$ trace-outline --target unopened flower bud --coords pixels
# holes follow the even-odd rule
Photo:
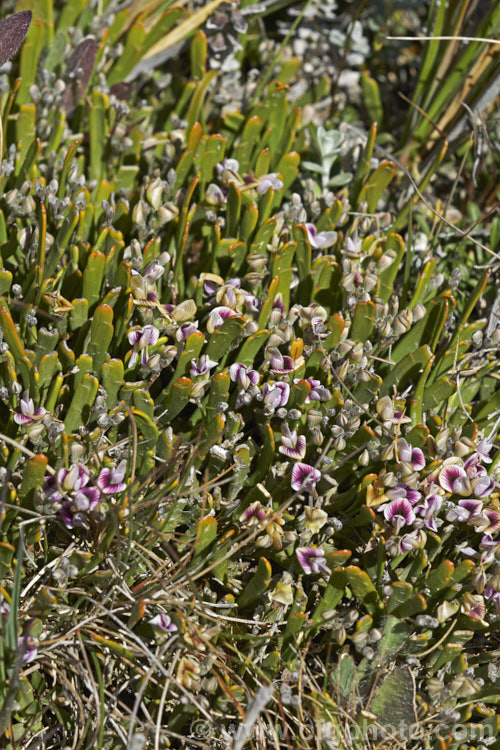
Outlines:
[[[413,318],[413,322],[417,322],[418,321],[424,317],[426,313],[426,309],[425,306],[420,303],[418,303],[412,310]]]
[[[410,329],[412,322],[412,314],[411,310],[407,309],[397,315],[393,322],[393,326],[394,330],[397,335],[401,335]]]
[[[162,198],[163,191],[163,187],[161,179],[157,177],[151,181],[146,191],[146,196],[148,200],[152,207],[156,210],[160,207]]]
[[[138,226],[145,226],[146,223],[145,218],[143,202],[139,200],[135,206],[132,212],[132,219],[134,223]]]

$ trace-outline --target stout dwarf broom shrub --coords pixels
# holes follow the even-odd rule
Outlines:
[[[498,456],[500,326],[496,296],[500,226],[486,190],[460,214],[459,161],[467,187],[498,166],[498,152],[478,160],[468,144],[449,158],[428,147],[426,171],[419,170],[427,125],[414,130],[407,170],[380,152],[375,124],[366,131],[324,109],[331,83],[327,71],[298,96],[296,85],[312,71],[286,46],[300,27],[300,7],[278,54],[272,33],[277,4],[197,4],[190,14],[176,4],[53,3],[46,0],[0,22],[0,63],[14,54],[29,26],[26,42],[0,78],[3,155],[0,172],[0,473],[0,745],[6,748],[279,747],[464,749],[498,747],[500,587]],[[367,74],[359,92],[371,118],[376,90]],[[360,27],[354,27],[358,54],[364,49]],[[486,237],[469,231],[481,218]],[[452,175],[447,200],[440,187]],[[237,102],[226,91],[232,79]]]

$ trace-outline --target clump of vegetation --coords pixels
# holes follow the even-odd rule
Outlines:
[[[384,104],[395,73],[380,51],[383,20],[327,3],[197,3],[189,11],[177,4],[52,3],[30,3],[0,23],[2,151],[0,175],[0,449],[0,731],[4,748],[280,747],[460,749],[498,747],[500,580],[497,423],[500,419],[497,191],[489,177],[499,168],[499,150],[480,150],[477,131],[461,143],[461,111],[438,125],[439,111],[427,115],[435,75],[445,76],[441,107],[455,100],[464,68],[475,77],[467,107],[488,113],[493,39],[500,23],[494,2],[474,33],[484,39],[462,50],[458,41],[427,42],[422,58],[406,41],[400,48],[419,109],[394,123]],[[462,0],[455,9],[429,8],[428,34],[448,36],[475,29],[474,4]],[[384,22],[411,37],[419,15],[394,11]],[[314,63],[314,48],[325,63],[329,44],[337,48],[328,67]],[[481,130],[484,139],[499,127],[495,121]],[[449,157],[446,135],[459,140]]]

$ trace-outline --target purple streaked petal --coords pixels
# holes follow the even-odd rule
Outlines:
[[[435,520],[433,516],[429,516],[424,519],[424,527],[434,532],[437,532],[437,528]]]
[[[411,458],[410,460],[414,470],[418,471],[424,468],[426,464],[425,458],[422,450],[418,448],[413,448],[411,452]]]
[[[26,416],[34,416],[34,403],[32,398],[28,397],[20,400],[20,408],[22,413]]]
[[[44,494],[46,499],[50,502],[56,502],[60,501],[63,497],[57,484],[55,477],[48,477],[44,482],[42,488]]]
[[[143,277],[155,282],[162,276],[165,270],[164,266],[163,266],[154,259],[148,263],[143,272]]]
[[[439,482],[442,488],[451,493],[458,494],[462,494],[471,486],[466,473],[462,466],[456,464],[452,464],[443,468],[439,475]]]
[[[394,413],[393,417],[391,421],[395,424],[403,424],[411,422],[411,418],[405,415],[403,412],[399,411],[394,411]]]
[[[483,596],[466,592],[463,599],[462,612],[470,617],[472,620],[483,621],[486,610]]]
[[[477,455],[478,453],[483,463],[491,463],[492,459],[489,454],[494,446],[494,443],[485,438],[483,438],[476,447]]]
[[[448,510],[446,514],[446,520],[450,522],[463,522],[467,521],[470,516],[470,512],[458,505]]]
[[[25,663],[29,663],[35,659],[37,655],[38,645],[38,640],[35,639],[29,636],[19,636],[18,639],[18,648],[23,651],[22,662]]]
[[[177,626],[172,621],[169,615],[164,613],[159,613],[152,618],[149,622],[157,632],[162,633],[170,633],[174,632],[178,630]]]
[[[31,423],[34,421],[33,417],[22,414],[17,413],[15,414],[14,415],[14,420],[18,425],[22,425]]]
[[[331,572],[325,560],[325,554],[323,550],[313,547],[301,547],[296,550],[296,556],[305,574],[315,574],[324,573],[328,574]]]
[[[307,398],[310,400],[326,401],[331,398],[331,393],[328,389],[321,385],[313,387],[310,393]]]
[[[271,408],[276,409],[282,406],[285,406],[288,401],[290,390],[288,383],[279,382],[277,383],[264,383],[263,389],[264,403]]]
[[[218,362],[210,359],[208,355],[204,354],[197,360],[193,358],[191,361],[191,367],[190,372],[192,376],[204,375],[211,369],[217,366]]]
[[[334,244],[338,236],[335,231],[329,231],[319,232],[313,223],[306,223],[305,226],[309,242],[312,248],[317,249],[323,248]]]
[[[492,477],[486,475],[482,476],[479,476],[471,480],[472,488],[474,494],[477,498],[481,498],[488,497],[493,491],[495,487],[495,483]]]
[[[476,515],[480,514],[482,510],[483,504],[480,500],[470,499],[464,499],[459,501],[458,505],[463,508],[471,515]]]
[[[274,349],[268,353],[270,360],[270,367],[271,371],[280,374],[292,372],[294,368],[294,364],[293,359],[289,356],[281,354],[278,349]]]
[[[481,549],[494,549],[500,545],[500,540],[493,540],[490,534],[485,534],[487,535],[483,536],[479,545]]]
[[[415,514],[409,501],[405,499],[399,499],[393,501],[387,505],[384,510],[384,515],[387,521],[389,521],[399,531],[400,528],[405,525],[410,525],[415,519]]]
[[[224,306],[218,306],[211,311],[207,321],[206,327],[208,332],[211,333],[215,330],[221,327],[225,321],[229,318],[234,317],[238,315],[235,311],[228,307]]]
[[[266,514],[265,510],[257,500],[249,506],[243,513],[239,518],[240,522],[246,522],[252,525],[257,522],[260,523],[266,518]]]
[[[495,605],[498,614],[500,614],[500,592],[496,592],[491,586],[487,586],[484,592],[484,597]]]
[[[136,329],[128,332],[128,339],[129,343],[133,345],[137,344],[140,340],[141,336],[141,329]]]
[[[438,513],[441,508],[443,501],[443,496],[433,493],[428,495],[424,498],[423,502],[418,505],[414,507],[414,511],[420,515],[424,516],[427,519],[431,518],[433,515]]]
[[[127,467],[127,461],[123,460],[117,467],[109,468],[103,468],[100,473],[97,479],[97,484],[100,490],[105,494],[115,494],[121,492],[126,489],[126,483],[123,482]]]
[[[282,443],[279,448],[279,452],[286,456],[290,458],[298,459],[302,459],[305,455],[307,446],[306,439],[303,435],[298,435],[294,441],[287,441],[285,444],[285,440],[282,437]]]
[[[142,329],[142,333],[141,340],[142,346],[153,345],[157,343],[159,336],[159,330],[155,326],[151,325],[147,325]]]
[[[291,485],[293,490],[298,491],[304,490],[310,492],[314,491],[316,483],[321,479],[321,472],[317,469],[305,463],[296,463],[292,469],[292,474]]]
[[[257,192],[261,195],[264,195],[271,187],[274,191],[283,188],[283,182],[278,178],[277,173],[269,173],[268,175],[264,175],[257,179],[259,183],[256,188]]]
[[[421,500],[422,494],[417,490],[413,489],[408,486],[404,484],[398,484],[397,486],[387,491],[386,494],[391,500],[406,499],[412,506]]]
[[[500,513],[492,509],[485,509],[478,516],[474,516],[469,519],[470,523],[478,528],[479,531],[488,535],[494,534],[500,530]]]
[[[182,323],[179,327],[176,332],[176,338],[178,342],[181,342],[187,340],[191,334],[198,331],[199,321],[189,322]]]
[[[72,529],[74,526],[74,520],[72,510],[72,503],[69,501],[64,501],[59,511],[59,513],[67,529]]]

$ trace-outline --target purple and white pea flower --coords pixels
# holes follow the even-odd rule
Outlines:
[[[353,237],[347,237],[346,244],[346,248],[343,252],[349,257],[359,257],[362,247],[362,239],[357,236],[355,233]]]
[[[59,510],[60,515],[66,528],[71,530],[75,527],[79,527],[84,528],[87,526],[85,518],[83,514],[73,514],[70,501],[65,501]]]
[[[16,413],[14,416],[14,420],[17,424],[22,425],[29,424],[42,419],[47,412],[42,406],[35,410],[33,399],[29,397],[28,393],[24,393],[24,397],[20,401],[20,405],[21,413]]]
[[[306,395],[305,403],[309,403],[314,400],[322,401],[326,401],[331,398],[331,394],[329,390],[322,386],[320,381],[311,377],[306,379],[294,379],[294,385],[304,381],[308,383],[311,387],[311,390],[307,396]]]
[[[472,491],[476,498],[484,498],[489,496],[493,491],[495,487],[495,483],[493,478],[484,473],[475,477],[471,479]]]
[[[234,363],[229,367],[229,372],[231,380],[239,385],[242,389],[246,391],[250,385],[257,385],[259,381],[260,377],[258,372],[241,363]]]
[[[470,499],[459,500],[458,504],[451,508],[446,515],[446,520],[452,522],[456,521],[460,522],[464,522],[473,516],[477,516],[481,513],[483,504],[480,500]]]
[[[403,526],[412,524],[415,520],[415,515],[411,503],[406,499],[399,499],[383,505],[384,513],[385,519],[395,527],[398,532]]]
[[[487,535],[496,534],[500,529],[500,513],[492,508],[489,507],[482,510],[480,514],[470,517],[469,522],[472,525],[480,532]]]
[[[216,329],[220,328],[227,319],[233,317],[238,316],[238,313],[226,306],[217,306],[210,312],[206,326],[208,332],[213,333]]]
[[[87,467],[82,464],[74,464],[68,469],[60,469],[55,476],[49,477],[43,482],[43,491],[46,499],[50,502],[58,502],[62,500],[64,495],[70,493],[83,491],[87,486],[91,477]]]
[[[438,514],[443,502],[443,497],[436,493],[431,493],[424,498],[423,501],[414,506],[414,513],[424,518],[424,526],[433,532],[437,532],[437,529],[435,521],[435,516]]]
[[[281,444],[278,451],[290,458],[301,460],[305,456],[306,450],[306,438],[302,435],[298,435],[296,430],[290,431],[289,427],[285,422],[282,426]]]
[[[217,366],[218,362],[213,360],[207,355],[203,353],[197,361],[195,358],[191,359],[191,364],[190,373],[193,377],[206,374],[213,368]]]
[[[439,483],[443,489],[453,494],[466,495],[470,494],[472,489],[471,484],[466,472],[462,466],[458,464],[451,464],[442,468],[439,475]]]
[[[311,326],[314,333],[317,337],[321,339],[326,337],[329,332],[324,322],[320,316],[314,316],[311,321]]]
[[[18,636],[18,647],[22,652],[22,663],[26,664],[31,662],[35,659],[37,655],[38,645],[38,640],[33,638],[30,636],[23,636]]]
[[[275,383],[264,383],[263,388],[264,404],[273,411],[287,404],[289,398],[290,388],[288,384],[283,382],[279,382]]]
[[[306,223],[305,226],[309,242],[312,248],[319,249],[333,245],[337,239],[337,232],[331,231],[319,232],[313,223]]]
[[[499,615],[500,613],[500,592],[495,591],[494,587],[487,586],[484,592],[484,598],[489,601],[491,601],[495,606]]]
[[[296,556],[305,574],[325,574],[329,575],[331,572],[325,558],[325,554],[323,550],[315,547],[301,547],[296,550]]]
[[[239,520],[242,523],[246,523],[249,527],[253,526],[258,525],[264,521],[266,517],[266,512],[259,501],[255,501],[240,515]]]
[[[479,622],[484,625],[488,624],[483,620],[486,613],[486,608],[483,596],[478,594],[474,594],[468,591],[464,594],[461,611],[472,619]]]
[[[73,502],[69,500],[64,501],[59,511],[59,513],[65,525],[69,529],[76,527],[88,528],[88,521],[86,516],[86,512],[92,509],[99,502],[99,491],[95,488],[89,488],[77,493]]]
[[[159,613],[152,618],[149,622],[152,626],[155,631],[160,634],[171,633],[178,631],[177,625],[173,622],[168,614],[164,613]]]
[[[190,322],[185,322],[180,325],[176,332],[176,339],[178,342],[182,342],[188,339],[191,334],[198,331],[199,321],[188,321]]]
[[[397,552],[400,554],[416,549],[421,549],[425,546],[426,534],[422,529],[404,534],[398,539]]]
[[[145,268],[142,273],[143,278],[147,279],[154,283],[162,276],[165,270],[165,267],[159,263],[157,259],[153,259],[153,260],[149,262]]]
[[[102,493],[106,495],[110,495],[119,493],[126,489],[127,484],[123,481],[127,470],[127,462],[125,459],[120,462],[118,466],[110,468],[106,467],[102,469],[97,478],[97,484]]]
[[[478,456],[480,461],[484,463],[491,463],[492,459],[489,454],[494,446],[494,443],[489,441],[487,438],[483,438],[476,447],[476,451],[471,458]]]
[[[277,173],[270,173],[257,178],[258,184],[256,187],[257,192],[261,195],[263,195],[270,189],[276,190],[280,190],[284,185],[282,181],[278,176]]]
[[[269,359],[271,372],[278,374],[286,374],[291,372],[295,369],[292,357],[283,354],[275,347],[270,347],[266,353],[267,358]]]
[[[133,351],[128,364],[130,368],[134,366],[141,352],[141,364],[146,365],[149,358],[149,346],[156,344],[159,337],[159,331],[154,325],[147,325],[143,327],[129,332],[128,337],[129,343],[133,345]]]
[[[419,502],[422,496],[420,491],[414,489],[405,484],[401,483],[390,489],[386,493],[387,497],[391,500],[396,500],[403,499],[407,500],[410,504],[412,506]]]
[[[424,455],[421,449],[412,447],[404,438],[400,438],[397,442],[397,448],[400,461],[411,464],[414,471],[418,471],[424,468],[426,464]]]
[[[306,491],[311,493],[315,493],[316,484],[321,478],[321,472],[314,467],[304,463],[299,462],[293,466],[292,471],[291,486],[294,491]]]
[[[218,178],[222,179],[226,178],[224,181],[229,182],[227,179],[227,173],[230,173],[230,176],[236,176],[239,171],[239,163],[237,159],[231,158],[225,158],[224,160],[216,165],[216,169]]]

